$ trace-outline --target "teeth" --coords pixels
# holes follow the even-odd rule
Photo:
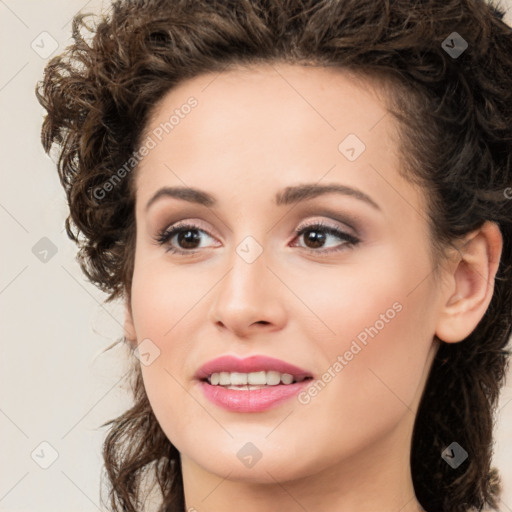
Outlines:
[[[265,371],[261,371],[259,372],[252,372],[248,374],[246,374],[247,376],[248,384],[253,385],[265,385],[267,384],[266,373]],[[232,381],[231,384],[235,384]]]
[[[230,378],[230,373],[226,372],[220,372],[220,379],[219,384],[222,385],[228,385],[231,383]]]
[[[270,371],[266,372],[266,383],[269,385],[277,385],[280,383],[281,379],[281,375],[279,372],[273,371]],[[284,376],[286,374],[281,374]],[[293,376],[292,379],[293,381]]]
[[[232,372],[230,375],[228,372],[228,377],[230,380],[230,384],[233,385],[246,385],[248,382],[248,374],[242,373]]]
[[[240,389],[233,386],[244,386],[244,389],[257,389],[258,386],[274,386],[280,384],[290,384],[294,382],[294,378],[291,374],[276,372],[278,371],[259,371],[257,372],[244,373],[234,372],[219,372],[211,374],[208,378],[208,382],[213,385],[219,385],[228,387],[231,389]],[[296,380],[295,382],[305,380],[302,378]]]
[[[281,375],[281,380],[283,383],[284,384],[291,384],[293,381],[293,376],[285,373]]]

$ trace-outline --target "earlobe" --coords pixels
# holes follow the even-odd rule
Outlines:
[[[496,223],[487,221],[483,226],[466,237],[459,246],[458,261],[454,266],[448,278],[450,285],[444,299],[436,330],[436,336],[441,340],[448,343],[455,343],[463,340],[474,330],[484,315],[491,301],[494,289],[494,281],[499,265],[503,242],[501,233]]]

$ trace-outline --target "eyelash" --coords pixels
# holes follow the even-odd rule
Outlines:
[[[302,248],[313,254],[320,254],[324,255],[342,251],[348,248],[353,247],[361,241],[354,236],[332,226],[327,225],[321,222],[317,222],[312,224],[298,227],[295,231],[296,237],[299,237],[308,231],[313,231],[318,230],[337,237],[345,241],[340,247],[327,250],[319,250],[303,247]],[[199,231],[205,233],[207,232],[198,226],[193,224],[179,224],[168,229],[167,228],[159,232],[154,239],[158,245],[165,245],[177,234],[184,231]],[[188,256],[196,254],[200,249],[190,250],[182,250],[176,249],[169,245],[166,249],[166,252]]]

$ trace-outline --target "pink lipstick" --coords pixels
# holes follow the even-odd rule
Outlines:
[[[311,372],[278,359],[265,356],[252,356],[244,359],[240,359],[232,356],[222,356],[206,363],[197,371],[195,378],[200,381],[200,387],[206,398],[216,405],[233,412],[261,412],[275,407],[297,394],[310,383],[313,377]]]

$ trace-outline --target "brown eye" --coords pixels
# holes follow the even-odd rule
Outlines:
[[[303,230],[303,235],[305,235],[304,241],[309,248],[318,248],[323,246],[327,237],[321,230],[310,228]]]
[[[176,233],[177,242],[180,248],[191,249],[195,249],[200,241],[199,230],[191,230],[189,229],[185,230],[181,230]]]
[[[158,245],[167,245],[166,252],[177,253],[186,255],[195,254],[200,247],[201,241],[201,232],[211,238],[212,238],[206,231],[193,224],[178,224],[162,231],[158,234],[155,240]]]
[[[304,235],[305,248],[312,252],[325,254],[342,250],[347,247],[355,246],[360,240],[352,235],[342,231],[338,228],[320,223],[316,223],[311,225],[298,228],[295,233],[299,239]],[[337,238],[343,242],[333,249],[319,251],[315,249],[321,249],[329,239],[329,237]]]

